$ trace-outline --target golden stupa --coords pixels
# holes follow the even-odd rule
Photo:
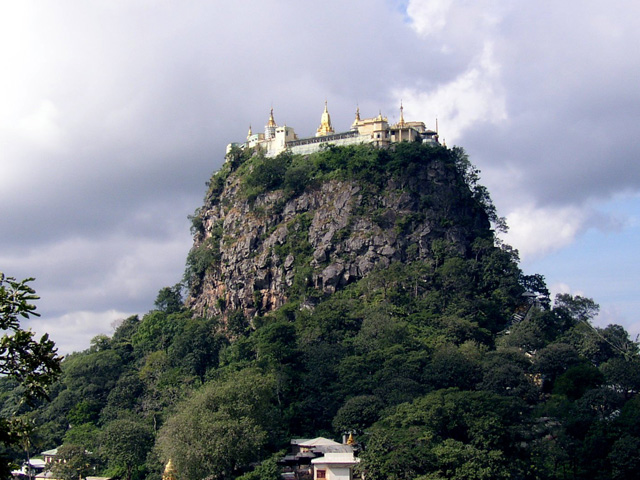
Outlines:
[[[164,471],[162,475],[162,480],[177,480],[177,473],[171,459],[167,462]]]

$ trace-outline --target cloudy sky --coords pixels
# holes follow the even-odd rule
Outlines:
[[[420,0],[305,0],[180,1],[176,0],[0,1],[0,271],[15,277],[35,276],[41,316],[28,324],[39,333],[48,331],[64,353],[85,349],[96,333],[112,334],[114,320],[151,310],[158,289],[179,282],[191,241],[187,216],[201,204],[207,179],[222,163],[226,143],[243,140],[250,124],[260,131],[273,105],[276,122],[293,126],[301,137],[315,133],[326,98],[336,130],[348,130],[357,104],[363,116],[385,115],[396,121],[402,99],[406,120],[422,120],[434,129],[436,116],[447,145],[462,145],[482,172],[482,180],[511,229],[505,240],[520,250],[524,272],[544,274],[552,291],[588,295],[602,305],[597,324],[622,323],[634,336],[639,333],[640,235],[640,4],[630,1]]]

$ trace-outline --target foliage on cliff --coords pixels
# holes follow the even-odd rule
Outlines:
[[[438,262],[444,250],[456,251],[463,257],[469,254],[475,241],[485,240],[493,247],[493,235],[489,224],[502,225],[485,188],[478,184],[477,172],[461,149],[451,149],[402,142],[391,149],[380,149],[367,145],[340,148],[331,147],[309,156],[293,156],[285,152],[273,158],[264,157],[259,151],[231,150],[223,168],[212,177],[204,204],[193,216],[194,246],[188,256],[185,278],[190,290],[189,305],[199,314],[210,315],[239,310],[249,316],[274,310],[294,300],[315,304],[326,296],[366,276],[376,268],[384,268],[396,262]],[[476,252],[477,259],[484,253]]]
[[[309,157],[282,155],[272,159],[244,151],[231,151],[228,162],[212,177],[204,206],[193,217],[194,248],[187,259],[188,309],[179,285],[162,289],[152,312],[123,320],[111,337],[97,336],[88,350],[67,356],[50,404],[43,404],[28,418],[36,425],[30,441],[40,451],[64,443],[68,452],[94,452],[97,471],[121,478],[159,480],[163,462],[172,458],[183,480],[278,479],[276,457],[292,437],[338,436],[352,430],[362,449],[360,467],[369,479],[635,479],[640,465],[640,359],[637,345],[620,326],[597,328],[590,324],[599,307],[588,298],[560,294],[552,304],[542,275],[526,275],[519,269],[517,252],[497,242],[489,223],[498,221],[487,194],[462,151],[401,143],[396,150],[377,150],[366,147],[333,148]],[[0,378],[1,414],[17,410],[15,382]],[[227,286],[244,278],[245,286]]]

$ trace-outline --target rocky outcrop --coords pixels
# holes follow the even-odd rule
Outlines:
[[[433,241],[439,239],[463,253],[468,249],[468,240],[476,229],[489,227],[486,215],[478,215],[467,201],[461,201],[460,184],[456,174],[439,161],[433,161],[410,175],[390,176],[376,187],[362,181],[333,179],[306,189],[297,195],[286,194],[283,190],[274,190],[258,196],[251,201],[242,193],[243,177],[236,174],[229,175],[221,191],[200,210],[201,229],[195,234],[194,249],[213,249],[215,260],[191,280],[189,306],[201,315],[216,315],[239,309],[249,316],[274,310],[282,305],[292,296],[298,296],[308,304],[316,297],[331,293],[379,268],[384,268],[393,262],[431,259]]]

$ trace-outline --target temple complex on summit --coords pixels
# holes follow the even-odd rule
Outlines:
[[[389,124],[387,117],[383,117],[381,113],[375,117],[361,119],[358,107],[353,123],[349,131],[336,133],[331,123],[331,119],[326,102],[321,118],[321,122],[314,137],[299,138],[292,127],[286,126],[278,126],[275,121],[272,107],[264,133],[253,133],[250,126],[245,143],[232,143],[227,146],[227,153],[233,147],[246,148],[261,147],[264,151],[266,156],[273,157],[286,150],[294,154],[309,154],[318,151],[322,146],[329,145],[339,146],[361,144],[372,144],[378,147],[385,147],[391,144],[406,141],[419,141],[425,143],[439,144],[437,131],[426,129],[424,122],[410,121],[404,121],[402,103],[400,109],[400,120],[395,124]]]

